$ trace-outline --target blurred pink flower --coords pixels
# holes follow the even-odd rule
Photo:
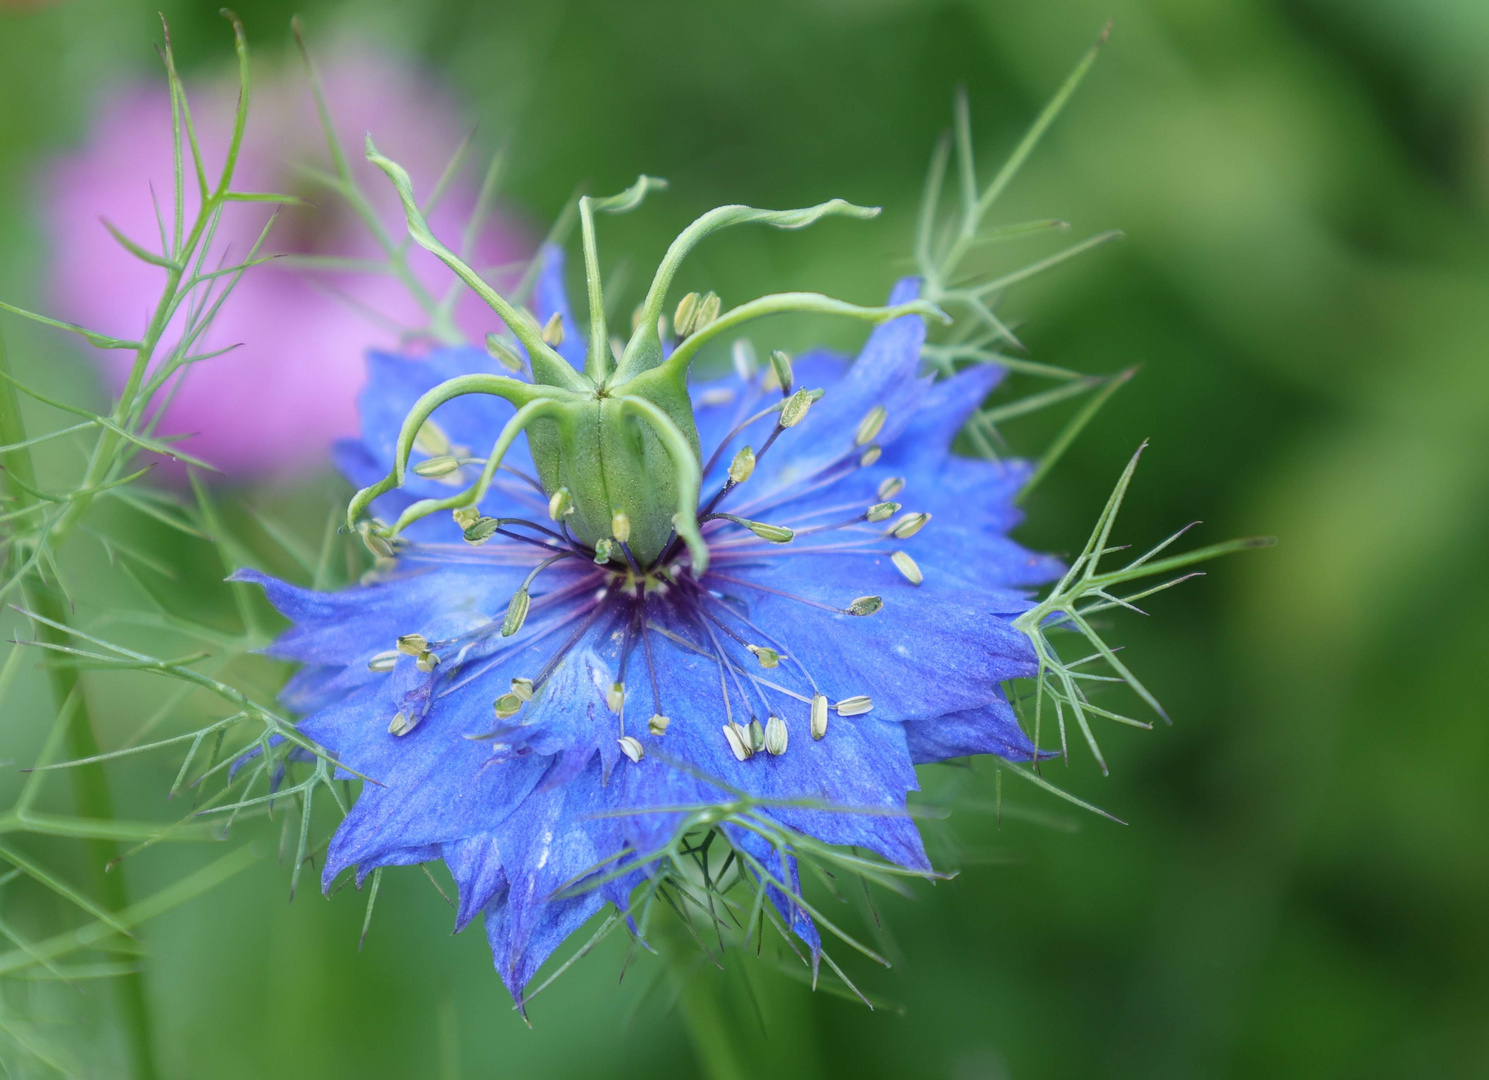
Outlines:
[[[180,378],[156,434],[190,434],[180,445],[235,479],[262,477],[324,462],[331,439],[356,433],[355,395],[363,380],[363,358],[368,348],[395,346],[403,330],[425,326],[425,315],[404,284],[387,274],[310,271],[271,261],[245,273],[195,353],[243,343],[223,356],[191,365]],[[103,217],[137,243],[158,249],[160,231],[152,201],[152,189],[170,228],[172,169],[170,97],[163,81],[121,89],[106,101],[87,145],[53,165],[45,192],[54,259],[50,283],[54,310],[62,317],[114,336],[138,338],[161,290],[164,272],[129,256],[100,223]],[[363,135],[372,133],[381,151],[407,167],[422,198],[428,196],[466,132],[451,99],[418,72],[387,55],[343,45],[319,65],[330,110],[352,170],[392,237],[404,237],[403,219],[389,181],[362,158]],[[255,70],[248,124],[233,186],[236,190],[295,194],[315,205],[285,208],[261,251],[379,260],[384,255],[364,223],[340,197],[307,177],[304,166],[331,173],[330,158],[302,68],[287,63],[271,71]],[[235,81],[187,88],[210,177],[221,168],[237,94]],[[270,215],[265,204],[234,204],[225,209],[210,261],[236,262],[246,255]],[[457,245],[478,193],[479,167],[463,170],[430,218],[436,233]],[[506,265],[531,249],[521,230],[493,214],[476,251],[479,266]],[[455,321],[476,342],[501,325],[477,298],[463,289]],[[413,273],[438,299],[454,278],[416,245],[408,255]],[[121,386],[130,354],[101,353],[105,374]],[[198,204],[188,158],[186,220],[189,225]]]

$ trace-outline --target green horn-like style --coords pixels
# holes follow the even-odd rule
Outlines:
[[[735,224],[760,223],[783,229],[799,229],[831,215],[870,219],[880,211],[836,199],[806,209],[778,211],[727,205],[704,214],[678,236],[657,269],[630,339],[615,362],[604,315],[594,212],[622,213],[638,207],[649,192],[666,186],[665,182],[645,175],[623,193],[605,198],[584,197],[579,204],[590,316],[586,362],[581,373],[544,341],[537,326],[434,235],[420,208],[406,170],[378,152],[369,137],[366,157],[390,178],[401,200],[411,239],[435,255],[488,304],[526,349],[534,382],[497,375],[469,375],[447,381],[421,397],[405,421],[397,443],[393,470],[377,483],[358,492],[348,507],[348,525],[354,527],[376,497],[403,485],[419,430],[439,406],[457,396],[480,393],[502,397],[518,409],[498,434],[478,481],[456,495],[413,503],[392,526],[377,526],[380,535],[391,536],[429,513],[478,505],[485,496],[506,451],[524,431],[545,493],[565,492],[565,526],[576,541],[591,548],[622,542],[641,566],[650,567],[680,538],[698,575],[708,566],[709,553],[697,523],[702,461],[687,383],[689,366],[704,345],[758,317],[795,312],[842,315],[876,324],[902,315],[917,314],[949,321],[937,306],[922,300],[890,307],[863,307],[814,293],[786,293],[762,297],[720,314],[665,356],[658,325],[672,280],[686,255],[707,236]],[[629,537],[612,538],[613,522],[627,521]]]

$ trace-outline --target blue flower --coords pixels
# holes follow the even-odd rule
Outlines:
[[[477,509],[413,519],[367,581],[340,593],[317,593],[245,570],[293,625],[269,651],[303,666],[284,690],[284,704],[305,716],[299,727],[347,767],[371,778],[329,844],[323,882],[355,867],[359,880],[377,867],[444,859],[459,888],[457,931],[482,913],[498,971],[515,999],[561,941],[609,902],[623,909],[643,870],[617,876],[590,891],[553,895],[580,875],[657,849],[677,827],[678,815],[627,811],[728,801],[731,788],[777,802],[764,811],[778,824],[829,844],[861,846],[904,868],[930,869],[916,826],[904,810],[920,764],[980,753],[1026,762],[1035,752],[999,687],[1036,673],[1035,652],[1010,620],[1031,606],[1027,590],[1059,575],[1059,564],[1008,539],[1027,465],[954,456],[952,438],[1003,375],[986,364],[937,381],[920,373],[923,318],[908,313],[879,324],[854,361],[821,351],[689,388],[703,462],[698,518],[707,563],[674,536],[643,566],[624,543],[629,524],[616,521],[614,543],[576,541],[561,497],[540,482],[526,438],[514,441]],[[361,437],[336,447],[336,464],[355,485],[370,486],[392,470],[405,417],[422,397],[452,379],[502,370],[485,350],[452,346],[418,358],[374,353],[361,399]],[[423,429],[402,488],[383,492],[371,506],[383,519],[397,518],[418,500],[446,497],[482,466],[478,454],[513,416],[513,404],[489,395],[452,398]],[[583,366],[586,348],[563,295],[561,254],[550,249],[535,297],[537,319],[568,362]],[[770,889],[770,900],[815,956],[821,944],[813,921],[787,890]],[[794,885],[796,868],[750,831],[732,828],[728,839]],[[893,288],[891,307],[914,300],[919,282],[907,277]]]

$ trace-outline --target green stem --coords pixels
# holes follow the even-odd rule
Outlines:
[[[142,973],[133,972],[117,977],[115,985],[136,1080],[155,1080],[155,1068],[148,1003]],[[58,710],[76,693],[78,702],[68,733],[68,749],[73,758],[97,757],[99,746],[79,683],[77,668],[52,664],[47,671]],[[100,903],[114,914],[130,907],[123,873],[109,871],[121,854],[117,841],[93,838],[84,842]],[[36,631],[41,640],[56,645],[72,644],[63,628],[69,613],[57,589],[46,585],[34,571],[22,585],[27,607],[59,627],[36,622]],[[69,769],[78,814],[93,821],[113,820],[112,798],[101,762]],[[34,501],[27,488],[35,488],[34,471],[28,447],[3,454],[7,485],[14,500],[23,507]],[[25,443],[26,436],[13,383],[0,378],[0,443]],[[0,341],[0,373],[10,374],[4,348]]]
[[[678,1003],[703,1076],[709,1080],[752,1080],[752,1074],[746,1063],[748,1059],[738,1041],[739,1024],[732,1023],[722,995],[720,973],[702,960],[700,952],[680,926],[661,936],[671,976],[677,983]]]

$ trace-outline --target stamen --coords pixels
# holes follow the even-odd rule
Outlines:
[[[654,714],[648,722],[648,730],[653,736],[660,737],[664,736],[670,724],[670,718],[662,714]]]
[[[864,519],[870,522],[877,522],[886,520],[901,509],[901,503],[886,501],[872,505],[864,515]]]
[[[533,679],[521,677],[511,679],[511,693],[522,702],[526,702],[532,700],[534,689]]]
[[[457,471],[461,466],[461,460],[451,455],[439,455],[413,465],[412,470],[416,475],[424,478],[435,479],[443,478]]]
[[[918,565],[912,557],[903,551],[895,551],[891,557],[891,561],[903,576],[913,585],[920,585],[923,581],[923,575]]]
[[[764,748],[765,742],[764,729],[757,718],[752,718],[747,730],[750,745],[753,751],[757,752]]]
[[[564,331],[561,313],[555,311],[542,330],[541,336],[544,343],[552,347],[556,347],[562,344],[564,340]]]
[[[396,640],[397,652],[416,657],[428,649],[428,641],[423,635],[415,633],[399,636]]]
[[[898,494],[905,486],[905,477],[889,477],[880,483],[877,490],[878,497],[882,500],[887,500]]]
[[[709,514],[701,520],[723,519],[743,527],[762,539],[779,544],[789,543],[795,537],[795,532],[789,528],[751,520],[722,512]]]
[[[440,661],[439,657],[431,651],[426,650],[418,655],[416,662],[416,666],[419,671],[425,673],[431,672],[439,665]]]
[[[871,616],[883,608],[883,601],[881,597],[874,595],[858,597],[851,602],[845,613],[856,616]]]
[[[783,398],[791,393],[794,381],[792,360],[789,354],[781,350],[773,350],[769,359],[771,371],[780,387]]]
[[[723,733],[736,759],[741,762],[745,761],[754,754],[754,750],[748,739],[748,733],[731,721],[722,726]]]
[[[614,539],[623,545],[629,541],[631,534],[631,526],[628,515],[618,510],[612,517],[612,535]]]
[[[624,706],[626,695],[624,682],[615,682],[605,693],[606,703],[611,712],[620,715]]]
[[[902,539],[908,538],[920,531],[931,518],[931,513],[912,513],[902,516],[888,531],[889,535]]]
[[[452,455],[453,444],[441,426],[432,419],[426,419],[415,436],[413,448],[429,457]]]
[[[779,756],[785,753],[788,745],[788,732],[785,724],[781,717],[773,715],[768,718],[764,733],[764,749],[773,756]]]
[[[689,292],[679,301],[673,316],[673,328],[679,340],[685,337],[692,332],[694,320],[699,306],[700,296],[697,292]]]
[[[505,720],[517,714],[520,710],[524,702],[516,693],[509,693],[499,696],[494,703],[494,712],[498,720]]]
[[[771,669],[777,668],[781,659],[781,655],[776,649],[749,644],[745,647],[754,655],[762,668]]]
[[[479,508],[472,506],[456,508],[452,510],[452,517],[457,526],[464,532],[476,524],[482,517]]]
[[[489,355],[508,371],[514,374],[522,372],[525,366],[522,358],[496,333],[487,333],[485,340],[486,348]]]
[[[756,373],[758,362],[756,352],[752,341],[747,338],[737,338],[731,346],[731,360],[735,371],[741,380],[747,382],[753,378]]]
[[[744,483],[753,473],[756,463],[756,456],[749,445],[745,445],[736,454],[728,470],[729,480],[736,485]]]
[[[872,699],[866,695],[855,695],[838,702],[835,708],[839,716],[844,717],[863,715],[872,711],[873,706]]]
[[[548,503],[548,512],[551,519],[557,521],[564,517],[573,513],[574,509],[571,495],[567,487],[559,487],[550,497]]]
[[[545,569],[560,560],[572,557],[572,552],[561,552],[542,561],[527,575],[519,589],[510,600],[502,628],[502,636],[511,637],[521,628],[526,619],[531,603],[529,588],[536,577]]]
[[[615,544],[610,538],[602,538],[595,543],[593,560],[596,565],[605,565],[610,562],[614,554]]]
[[[882,454],[882,448],[877,445],[872,445],[859,457],[859,463],[860,467],[868,467],[876,463]]]
[[[814,740],[820,740],[826,735],[828,724],[828,700],[825,695],[818,693],[813,696],[811,703],[811,734]]]
[[[378,653],[368,660],[367,667],[370,672],[383,673],[392,671],[400,654],[400,650],[395,649]]]
[[[781,428],[788,428],[795,426],[805,418],[813,400],[805,389],[799,389],[785,400],[778,423]]]
[[[638,740],[630,736],[621,736],[617,741],[621,750],[632,763],[638,763],[644,755],[644,749]]]
[[[388,730],[390,734],[400,737],[412,731],[420,722],[422,717],[399,711],[395,715],[389,725]]]
[[[875,405],[862,419],[857,428],[854,441],[856,446],[864,446],[872,442],[883,428],[886,419],[887,413],[883,405]]]

